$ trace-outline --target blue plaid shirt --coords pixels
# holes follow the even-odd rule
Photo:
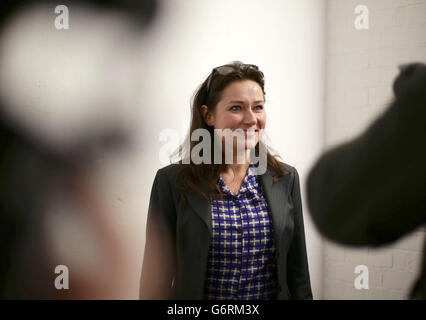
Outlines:
[[[250,300],[275,299],[277,282],[276,278],[275,251],[271,214],[257,177],[253,172],[254,167],[250,166],[238,194],[233,195],[225,184],[221,177],[219,177],[218,184],[224,194],[223,199],[217,198],[212,201],[212,237],[209,250],[208,263],[205,285],[205,299]]]

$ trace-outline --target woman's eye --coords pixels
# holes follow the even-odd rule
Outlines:
[[[255,110],[262,110],[263,109],[263,105],[259,105],[255,107]]]
[[[241,107],[239,106],[232,106],[231,109],[233,111],[237,111],[241,110]]]

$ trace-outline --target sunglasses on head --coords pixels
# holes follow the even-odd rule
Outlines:
[[[248,69],[252,69],[258,71],[259,71],[258,66],[251,64],[245,64],[241,62],[236,62],[232,64],[228,64],[217,67],[213,69],[208,79],[207,86],[206,84],[206,89],[208,94],[210,93],[211,85],[214,79],[215,74],[217,73],[223,76],[225,76],[230,73],[234,71],[246,68]]]

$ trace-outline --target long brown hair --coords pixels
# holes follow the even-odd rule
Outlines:
[[[210,132],[211,141],[214,141],[214,129],[206,123],[201,111],[201,106],[206,104],[209,112],[213,112],[221,98],[223,90],[231,83],[235,81],[250,80],[257,82],[262,89],[264,97],[265,96],[264,83],[264,75],[257,67],[253,68],[253,65],[247,65],[237,61],[226,64],[234,70],[223,75],[213,69],[213,71],[197,89],[192,97],[191,112],[191,122],[188,136],[183,144],[175,151],[174,156],[178,156],[181,167],[177,175],[176,183],[183,202],[186,203],[184,191],[189,189],[209,200],[212,200],[214,196],[221,193],[217,183],[220,174],[226,171],[228,164],[226,165],[223,157],[221,164],[215,164],[212,158],[209,164],[204,163],[196,164],[191,161],[186,162],[182,160],[190,157],[192,149],[198,144],[198,141],[191,141],[191,136],[194,130],[202,128]],[[265,146],[267,151],[267,164],[274,170],[274,181],[276,181],[281,174],[288,172],[281,162],[277,160],[278,155],[272,155],[269,147]],[[200,183],[207,183],[207,195],[200,187]],[[214,153],[215,144],[212,142],[210,155],[213,157]],[[255,147],[256,154],[259,154],[259,144],[264,142],[259,141]]]

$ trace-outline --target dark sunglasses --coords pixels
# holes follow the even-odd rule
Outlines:
[[[214,68],[208,79],[207,85],[206,86],[207,94],[211,93],[210,92],[212,82],[214,81],[215,75],[217,73],[223,76],[225,76],[231,72],[245,68],[254,70],[259,71],[258,66],[250,64],[246,64],[239,62],[237,62],[233,64],[228,64]]]

